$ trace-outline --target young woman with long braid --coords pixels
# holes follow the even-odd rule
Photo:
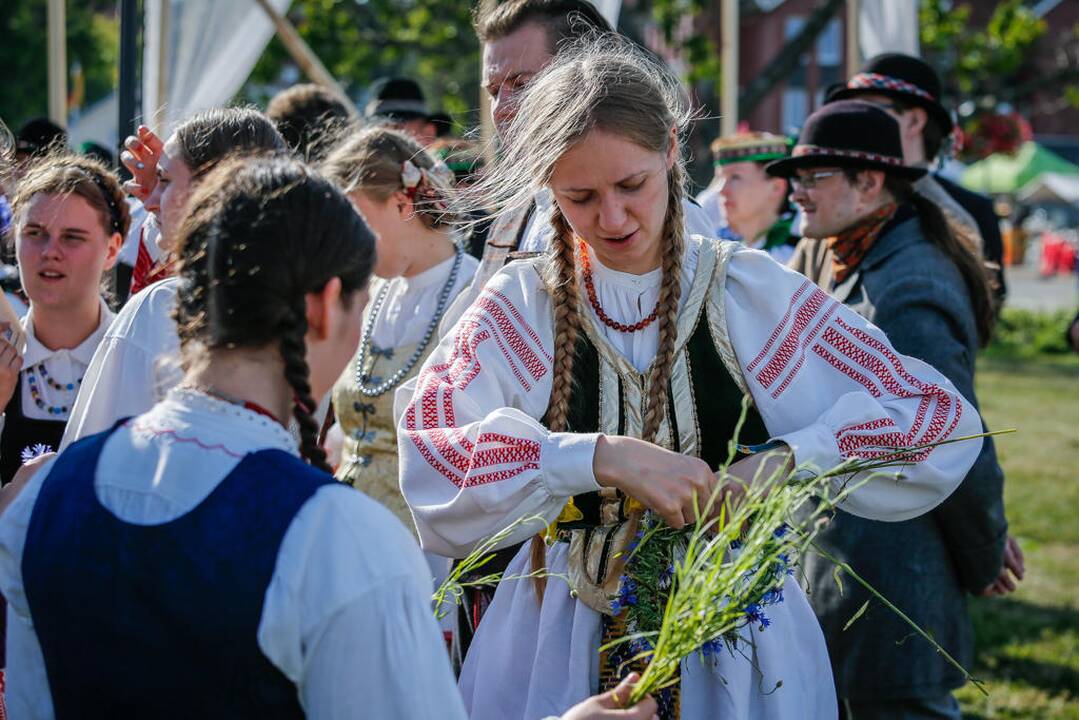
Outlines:
[[[519,211],[539,189],[549,188],[555,200],[552,250],[544,257],[511,263],[498,273],[424,365],[410,401],[402,402],[398,436],[402,488],[426,550],[457,557],[522,516],[537,514],[557,525],[558,542],[522,548],[507,570],[513,576],[541,563],[574,581],[573,595],[562,580],[501,582],[462,667],[460,685],[472,720],[533,718],[582,698],[616,680],[617,664],[597,653],[602,642],[624,633],[624,616],[610,602],[618,592],[619,552],[626,549],[644,508],[676,528],[695,521],[694,498],[706,497],[719,482],[713,471],[724,459],[746,394],[754,401],[741,442],[772,442],[775,449],[734,462],[728,472],[745,483],[793,464],[830,468],[863,449],[884,443],[873,427],[932,441],[981,431],[977,412],[944,378],[925,363],[896,354],[879,331],[762,252],[733,243],[686,235],[680,212],[684,179],[679,139],[688,119],[679,85],[666,68],[612,38],[563,53],[529,85],[495,166],[472,191],[476,203],[502,214]],[[788,580],[768,628],[744,627],[742,651],[683,662],[678,690],[662,706],[663,717],[828,718],[838,713],[827,654],[815,617],[793,578]],[[941,445],[906,469],[903,482],[871,477],[842,502],[846,510],[875,520],[899,520],[925,513],[954,490],[978,453],[979,441]],[[505,539],[507,546],[527,540],[534,526]],[[736,495],[739,483],[722,489]]]
[[[182,382],[148,412],[74,444],[57,456],[26,468],[4,494],[0,522],[0,590],[10,602],[8,700],[12,716],[29,720],[74,717],[378,718],[388,720],[462,720],[466,719],[431,605],[428,571],[408,530],[383,507],[328,475],[308,410],[313,396],[324,395],[355,352],[375,253],[372,233],[340,189],[296,160],[278,157],[230,160],[213,171],[196,190],[179,236],[179,285],[175,313],[186,371]],[[566,720],[597,720],[616,707],[611,693],[588,699],[567,713]],[[639,720],[651,716],[655,704],[650,699],[618,717]],[[290,413],[298,419],[302,437],[299,449],[286,427]]]

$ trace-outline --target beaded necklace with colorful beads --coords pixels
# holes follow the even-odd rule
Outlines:
[[[38,372],[47,384],[56,391],[60,392],[75,393],[81,384],[83,378],[79,377],[75,381],[64,384],[58,382],[49,375],[44,362],[26,368],[26,377],[32,399],[37,406],[51,415],[64,416],[70,411],[70,404],[58,406],[48,405],[42,397],[37,378]]]

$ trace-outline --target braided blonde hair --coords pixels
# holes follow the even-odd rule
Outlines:
[[[674,361],[681,282],[681,261],[684,244],[683,200],[685,192],[684,160],[672,145],[678,141],[671,136],[685,130],[691,117],[678,81],[667,68],[622,38],[606,34],[565,50],[528,86],[497,161],[481,181],[462,192],[461,199],[473,207],[492,207],[496,216],[520,211],[549,181],[557,160],[594,130],[612,133],[667,158],[675,150],[668,176],[667,210],[661,240],[662,281],[657,318],[659,343],[642,431],[643,439],[655,442],[665,415],[671,369]],[[551,394],[544,422],[551,431],[566,431],[577,340],[582,327],[575,256],[576,236],[556,203],[551,216],[554,235],[549,252],[547,273],[554,311],[555,329]],[[537,536],[532,545],[532,568],[543,568],[546,548]],[[630,538],[640,519],[639,513],[630,514]],[[535,579],[536,593],[541,601],[545,582]]]

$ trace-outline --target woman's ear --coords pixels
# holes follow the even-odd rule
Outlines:
[[[413,201],[402,189],[394,193],[390,198],[397,209],[399,217],[402,221],[407,221],[413,218],[416,214],[416,209]]]
[[[321,290],[306,294],[305,299],[305,312],[308,328],[308,334],[316,340],[325,340],[331,332],[333,320],[332,314],[341,306],[342,285],[339,277],[332,277]]]
[[[673,126],[670,130],[667,155],[666,160],[666,167],[669,172],[678,159],[679,147],[679,141],[677,127]]]
[[[114,232],[107,240],[105,261],[103,269],[107,271],[112,269],[117,264],[119,253],[122,247],[124,238],[119,232]]]

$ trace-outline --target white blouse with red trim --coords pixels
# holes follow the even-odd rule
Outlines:
[[[401,388],[396,397],[402,489],[412,511],[424,549],[460,558],[479,541],[525,515],[538,513],[553,521],[569,496],[598,489],[591,467],[597,434],[551,433],[540,423],[551,393],[553,314],[551,301],[532,262],[516,262],[500,271],[430,356],[416,380]],[[865,457],[884,452],[880,447],[922,444],[982,432],[979,414],[943,375],[922,361],[897,354],[882,331],[764,253],[739,246],[729,262],[724,290],[729,336],[752,396],[772,437],[792,446],[797,462],[828,470],[854,454]],[[935,507],[958,485],[980,451],[980,439],[936,447],[904,469],[903,479],[872,477],[842,502],[845,510],[868,519],[897,521],[915,517]],[[659,273],[636,277],[612,271],[594,262],[595,288],[604,311],[620,322],[635,322],[650,312],[658,295]],[[638,369],[646,367],[655,352],[659,332],[654,325],[632,336],[604,327],[607,339]],[[695,267],[701,239],[687,241],[683,281],[683,302]],[[524,528],[506,544],[522,541],[531,531]]]

